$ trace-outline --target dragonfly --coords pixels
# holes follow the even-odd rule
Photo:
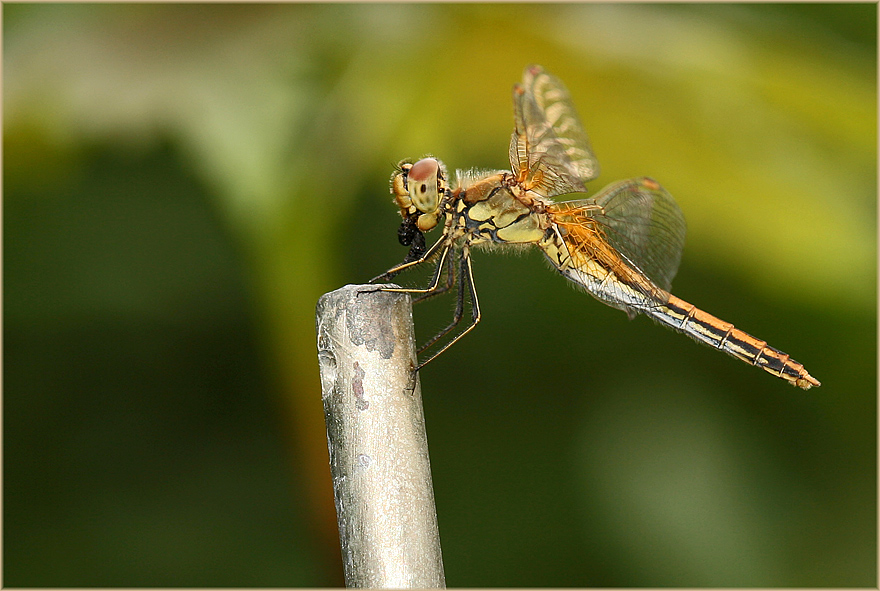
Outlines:
[[[403,271],[436,260],[432,277],[427,288],[377,287],[382,291],[414,293],[418,302],[446,292],[457,286],[457,302],[452,322],[417,350],[419,355],[455,330],[464,317],[466,298],[470,299],[471,315],[469,324],[414,368],[418,371],[479,324],[481,313],[473,277],[471,247],[500,246],[537,247],[562,275],[600,301],[625,312],[631,319],[639,314],[763,370],[805,390],[821,385],[802,365],[779,350],[670,293],[671,283],[679,267],[686,229],[684,216],[672,196],[652,178],[644,177],[614,182],[590,198],[556,202],[553,197],[587,192],[586,183],[599,175],[599,165],[564,83],[536,64],[525,68],[522,83],[513,86],[515,128],[509,146],[510,171],[459,170],[451,184],[444,163],[430,155],[415,161],[401,160],[391,178],[391,191],[403,220],[397,232],[400,244],[411,247],[404,260],[370,282],[387,281]],[[441,226],[441,237],[428,249],[424,233]]]

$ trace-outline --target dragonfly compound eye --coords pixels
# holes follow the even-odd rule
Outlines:
[[[420,211],[424,213],[433,213],[438,209],[440,197],[439,185],[442,180],[440,163],[435,158],[424,158],[413,164],[408,174],[407,180],[408,192],[413,204]]]

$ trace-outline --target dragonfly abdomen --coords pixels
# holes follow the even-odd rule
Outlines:
[[[650,316],[675,330],[683,333],[702,343],[725,352],[738,359],[758,367],[803,389],[819,386],[820,382],[811,376],[800,363],[790,358],[787,354],[719,319],[676,296],[670,295],[667,304],[643,311]]]

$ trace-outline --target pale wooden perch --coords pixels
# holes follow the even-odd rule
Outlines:
[[[445,585],[419,380],[412,370],[416,362],[410,296],[406,294],[375,291],[376,285],[348,286],[322,296],[317,305],[318,352],[331,467],[345,575],[346,587],[401,588],[441,588]]]

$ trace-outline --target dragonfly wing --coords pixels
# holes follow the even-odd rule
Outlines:
[[[635,274],[623,273],[621,279],[635,285],[642,292],[646,291],[639,277],[644,276],[655,286],[668,292],[679,265],[685,237],[686,227],[683,214],[671,195],[652,179],[644,177],[613,183],[590,199],[551,204],[547,207],[551,217],[562,230],[562,238],[575,261],[609,257],[604,252],[616,252]],[[589,232],[590,240],[584,239]]]
[[[546,197],[569,193],[586,191],[585,183],[599,175],[599,166],[591,147],[588,137],[579,120],[568,91],[560,80],[546,72],[539,66],[534,65],[526,68],[523,77],[523,83],[515,85],[513,92],[515,119],[515,130],[512,136],[509,153],[512,170],[522,186]]]

